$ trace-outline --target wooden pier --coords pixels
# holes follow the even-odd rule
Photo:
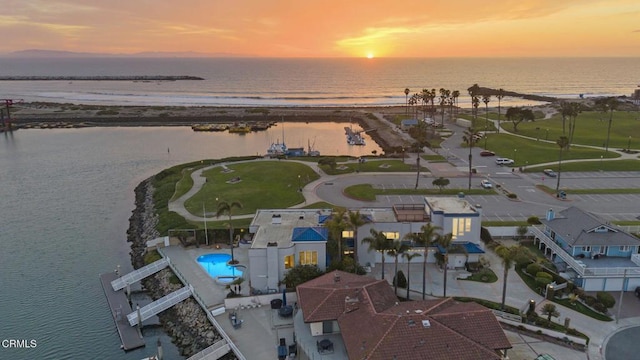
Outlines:
[[[123,290],[114,291],[111,282],[119,277],[115,272],[100,274],[100,280],[113,316],[116,327],[122,343],[122,348],[126,351],[146,346],[144,340],[138,328],[130,326],[126,316],[133,312],[126,295]]]

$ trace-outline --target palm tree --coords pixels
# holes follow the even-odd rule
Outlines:
[[[440,95],[441,116],[441,122],[442,126],[444,126],[444,122],[445,108],[448,104],[448,100],[450,97],[450,90],[442,88],[441,87],[439,91]]]
[[[569,139],[565,136],[561,136],[560,138],[556,140],[556,143],[559,147],[559,155],[558,170],[557,179],[556,194],[558,194],[560,184],[561,170],[562,160],[563,150],[567,149],[569,145]]]
[[[469,167],[468,186],[469,191],[471,188],[472,166],[472,147],[474,146],[475,140],[478,134],[478,133],[474,128],[470,127],[464,131],[463,140],[468,146],[469,148]]]
[[[406,103],[406,113],[408,116],[408,96],[410,92],[410,89],[409,88],[405,88],[404,93],[405,93]]]
[[[495,250],[496,254],[502,259],[502,263],[504,268],[503,279],[503,290],[502,295],[501,310],[504,310],[506,297],[507,279],[509,269],[513,266],[513,263],[523,258],[531,258],[530,252],[525,248],[520,245],[517,245],[509,247],[503,245],[499,245]]]
[[[338,260],[342,260],[343,253],[342,246],[342,231],[348,226],[345,222],[345,214],[346,210],[341,209],[336,211],[332,214],[331,218],[325,222],[325,226],[329,229],[329,232],[333,241],[335,245],[332,248],[334,252],[337,250],[337,254],[335,254]]]
[[[388,250],[388,254],[394,257],[395,268],[394,273],[394,294],[398,295],[397,294],[398,280],[398,260],[400,256],[409,250],[409,246],[401,241],[395,239],[389,246]]]
[[[359,210],[355,212],[349,211],[347,213],[347,226],[353,231],[354,245],[354,260],[357,265],[358,263],[358,228],[365,224],[366,222]]]
[[[423,263],[422,299],[425,300],[426,288],[426,272],[428,253],[428,247],[433,244],[438,231],[442,228],[435,226],[431,223],[427,223],[420,228],[421,233],[409,233],[405,235],[405,238],[410,240],[422,246],[424,246]]]
[[[409,300],[410,284],[410,264],[412,259],[416,257],[421,256],[421,254],[416,252],[405,252],[401,255],[407,260],[407,282],[406,295],[406,299]]]
[[[235,202],[219,201],[216,213],[216,217],[220,217],[222,215],[227,214],[229,219],[229,241],[231,248],[231,259],[230,264],[236,264],[237,262],[234,257],[234,252],[233,233],[234,231],[232,223],[232,215],[233,209],[242,209],[242,205],[240,202],[234,201]]]
[[[436,241],[440,246],[444,248],[445,251],[444,256],[444,272],[443,293],[443,297],[446,297],[447,277],[448,260],[452,242],[453,241],[453,237],[452,233],[448,233],[443,235],[438,235]]]
[[[382,254],[382,273],[381,278],[384,279],[385,271],[385,259],[386,253],[389,249],[389,241],[386,236],[382,231],[377,231],[374,229],[370,229],[371,236],[365,237],[362,241],[363,244],[369,244],[368,251],[374,250]]]
[[[500,129],[501,111],[501,99],[504,98],[504,90],[501,88],[500,88],[496,97],[498,100],[498,110],[499,114],[498,119],[498,124],[497,131],[499,134]]]
[[[610,132],[612,124],[613,116],[613,112],[618,109],[619,101],[614,97],[609,97],[611,98],[601,99],[596,102],[596,104],[600,109],[601,111],[606,112],[608,111],[610,115],[609,118],[607,132],[607,137],[605,145],[605,152],[609,151],[608,150],[610,137]]]
[[[485,150],[486,148],[487,134],[486,134],[488,127],[488,103],[489,103],[491,99],[491,95],[485,94],[482,96],[482,100],[485,105],[485,111],[486,115],[485,124],[485,132],[484,136],[485,140]]]
[[[455,114],[457,118],[457,102],[459,95],[460,97],[460,92],[457,90],[455,90],[451,92],[451,99],[450,104],[451,108],[450,113],[454,113],[453,112],[454,105],[456,107],[456,111]]]

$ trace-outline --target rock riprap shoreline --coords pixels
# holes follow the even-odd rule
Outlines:
[[[172,337],[172,341],[180,350],[183,356],[188,357],[203,350],[222,338],[216,329],[208,320],[204,311],[192,297],[157,315],[168,335]],[[157,217],[154,212],[153,191],[150,178],[138,185],[135,190],[135,208],[129,220],[129,228],[126,235],[131,245],[131,263],[135,269],[144,266],[144,256],[146,249],[146,242],[159,236],[156,229]],[[142,283],[145,289],[154,300],[166,295],[184,286],[171,279],[175,276],[170,269],[165,269],[143,280]],[[237,359],[234,353],[230,352],[221,359]]]

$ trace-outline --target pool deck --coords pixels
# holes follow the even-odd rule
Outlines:
[[[205,254],[218,253],[230,254],[230,249],[217,249],[204,247],[187,249],[177,246],[162,247],[163,254],[170,259],[173,269],[180,273],[188,283],[192,285],[195,292],[206,306],[209,311],[223,303],[228,291],[224,285],[219,285],[202,267],[197,261],[198,257]],[[246,251],[240,251],[236,248],[234,251],[235,258],[240,261],[240,265],[248,266],[248,256]],[[245,278],[248,278],[248,269],[243,269]],[[248,284],[242,288],[246,287],[248,290]]]
[[[126,315],[131,313],[133,311],[124,292],[124,290],[114,291],[111,285],[111,281],[115,280],[118,275],[114,272],[100,274],[100,279],[119,334],[122,342],[122,346],[125,351],[132,350],[146,345],[143,338],[139,332],[138,327],[133,327],[129,325]]]

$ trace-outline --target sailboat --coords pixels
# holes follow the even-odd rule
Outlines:
[[[315,138],[314,137],[314,142],[312,146],[309,139],[308,142],[308,147],[307,156],[313,156],[311,157],[320,156],[320,152],[319,151],[314,149],[315,142]]]

